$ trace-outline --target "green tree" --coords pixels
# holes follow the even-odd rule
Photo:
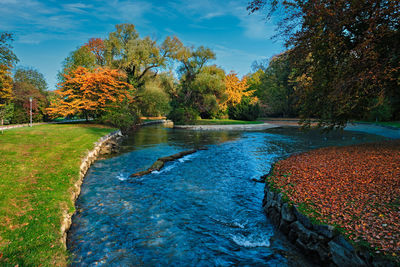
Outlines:
[[[196,71],[193,71],[196,67],[189,68],[190,72],[186,72],[182,75],[177,97],[173,100],[173,108],[183,108],[192,114],[197,113],[202,118],[211,118],[218,117],[220,110],[220,103],[227,101],[227,96],[225,92],[225,72],[221,69],[214,65],[210,66],[204,66],[205,62],[200,62]]]
[[[183,124],[185,119],[192,121],[198,116],[202,118],[210,118],[220,116],[220,103],[226,101],[227,96],[225,93],[225,72],[216,66],[207,66],[208,61],[215,59],[215,55],[212,50],[203,46],[196,48],[183,47],[177,57],[180,63],[178,70],[180,77],[180,84],[178,89],[172,97],[172,111],[169,117],[175,121],[181,121]]]
[[[294,88],[293,78],[294,72],[288,58],[288,53],[283,53],[272,58],[268,66],[260,77],[260,84],[256,94],[268,108],[268,115],[287,117],[290,116],[296,116],[296,98]]]
[[[137,97],[139,104],[138,104],[142,115],[152,117],[163,116],[167,115],[170,110],[170,98],[167,92],[164,91],[162,84],[158,80],[154,80],[154,81],[146,83],[145,87],[139,92]]]
[[[299,77],[307,78],[307,82],[298,84],[300,114],[308,125],[310,116],[318,118],[321,126],[340,127],[344,126],[348,120],[361,118],[372,109],[371,104],[378,95],[380,100],[388,98],[393,108],[393,118],[398,118],[400,113],[400,99],[398,91],[398,78],[400,74],[400,2],[383,0],[353,1],[340,0],[334,1],[329,0],[317,1],[309,0],[305,1],[301,0],[278,1],[272,0],[255,0],[249,3],[248,9],[252,12],[263,9],[268,11],[266,15],[270,15],[282,6],[285,8],[285,16],[280,24],[281,33],[286,37],[286,44],[290,49],[290,61]]]
[[[214,52],[210,49],[200,45],[197,49],[193,48],[183,47],[178,54],[177,58],[182,65],[177,69],[181,76],[181,82],[185,83],[190,84],[202,70],[205,65],[211,60],[214,60],[216,57]]]
[[[167,37],[161,45],[158,45],[156,41],[151,39],[150,37],[140,38],[133,24],[118,24],[115,31],[109,34],[109,38],[104,41],[105,45],[105,57],[107,65],[113,68],[117,68],[124,71],[127,75],[128,82],[136,88],[144,87],[146,75],[152,72],[152,76],[156,76],[158,71],[168,66],[168,63],[172,60],[176,59],[181,52],[183,45],[177,37]]]
[[[29,98],[32,97],[32,115],[33,121],[42,121],[47,118],[46,113],[46,109],[49,105],[47,88],[47,84],[43,75],[36,69],[24,67],[20,67],[15,70],[13,86],[12,88],[14,97],[13,104],[14,102],[14,113],[11,119],[12,123],[25,123],[29,121],[30,111],[30,103]]]
[[[0,35],[0,65],[6,65],[10,67],[10,68],[15,65],[18,61],[17,57],[14,53],[12,49],[13,49],[11,43],[14,39],[13,38],[13,34],[6,32],[1,32]]]
[[[58,77],[59,83],[63,83],[64,81],[65,75],[67,75],[78,68],[79,66],[90,70],[94,70],[98,65],[98,60],[99,60],[88,45],[84,45],[71,52],[69,56],[64,60],[63,65],[61,72],[58,73]]]
[[[12,84],[11,69],[13,68],[14,64],[18,62],[18,59],[12,50],[11,42],[13,41],[13,37],[11,33],[1,32],[0,35],[0,122],[2,126],[5,118],[9,116],[10,112],[10,107],[11,107],[10,103],[13,98],[12,91]]]

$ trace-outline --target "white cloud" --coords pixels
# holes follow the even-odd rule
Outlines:
[[[94,6],[81,3],[72,3],[70,4],[66,4],[62,5],[64,10],[74,13],[80,13],[78,14],[86,13],[89,11],[86,9],[90,9]]]
[[[232,16],[238,19],[239,25],[243,30],[244,36],[253,39],[269,39],[274,33],[275,26],[269,21],[267,22],[261,14],[249,14],[246,8],[248,2],[244,0],[218,1],[211,1],[207,0],[203,1],[193,0],[178,0],[178,2],[171,3],[170,5],[181,13],[186,14],[194,18],[194,21],[200,22],[196,24],[200,27],[199,23],[203,20],[207,20],[223,16]]]

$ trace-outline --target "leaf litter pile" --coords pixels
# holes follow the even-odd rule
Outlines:
[[[285,160],[279,162],[275,165],[273,175],[269,176],[269,181],[276,187],[281,189],[291,202],[298,204],[305,204],[313,210],[309,215],[322,222],[336,226],[342,229],[346,236],[356,243],[367,241],[369,246],[377,252],[396,257],[400,257],[400,140],[366,144],[343,147],[328,147],[292,156]]]

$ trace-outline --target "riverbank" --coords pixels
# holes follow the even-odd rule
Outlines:
[[[399,262],[400,258],[400,225],[398,220],[400,213],[399,197],[400,193],[400,140],[379,143],[358,145],[343,147],[332,147],[319,149],[293,156],[276,163],[271,173],[267,178],[266,193],[263,207],[271,219],[283,233],[287,234],[290,240],[311,254],[317,255],[321,262],[333,262],[338,265],[344,264],[361,265],[367,264],[378,265],[381,260],[381,254]],[[349,240],[333,241],[335,230],[330,226],[325,227],[315,227],[321,225],[331,225]],[[297,216],[303,219],[294,221],[293,215],[288,209],[292,204],[297,211]],[[318,238],[325,234],[312,231],[318,228],[329,235],[329,238]],[[280,192],[279,197],[274,195],[274,192]],[[289,204],[282,208],[285,201]]]
[[[174,125],[174,128],[178,129],[182,129],[200,131],[231,131],[229,130],[238,131],[259,131],[268,129],[273,128],[280,127],[280,126],[268,123],[261,123],[259,124],[239,124],[217,125]]]
[[[96,140],[116,130],[100,125],[73,124],[57,125],[51,124],[7,130],[0,137],[0,161],[2,182],[0,186],[0,264],[31,266],[39,264],[65,266],[67,262],[67,254],[64,244],[59,240],[63,240],[63,232],[60,227],[68,216],[65,214],[72,214],[74,210],[74,203],[71,197],[80,178],[81,159],[85,157],[87,151],[92,150]]]

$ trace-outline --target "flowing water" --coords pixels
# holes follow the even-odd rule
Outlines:
[[[279,235],[265,216],[261,206],[264,184],[254,182],[251,178],[258,178],[269,171],[274,162],[291,154],[323,146],[343,145],[384,139],[377,136],[353,132],[322,134],[315,132],[303,133],[294,128],[272,129],[262,132],[201,132],[169,129],[158,126],[142,127],[124,142],[121,153],[114,157],[96,162],[90,169],[84,181],[81,194],[77,202],[77,212],[73,219],[73,223],[69,233],[68,247],[73,256],[73,266],[144,266],[164,266],[169,265],[200,266],[255,265],[280,266],[302,266],[310,264],[304,258],[285,238]],[[140,178],[129,178],[130,174],[147,169],[157,158],[174,154],[178,152],[204,146],[208,148],[166,164],[163,169]]]

